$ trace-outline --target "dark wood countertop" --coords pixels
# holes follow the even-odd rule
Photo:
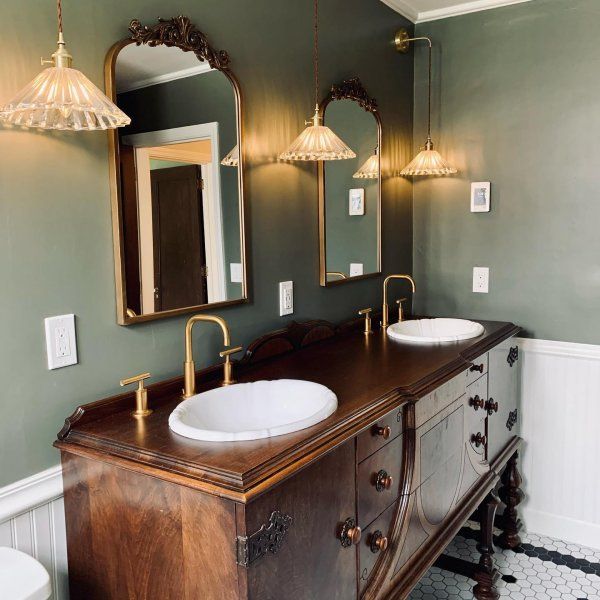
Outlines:
[[[62,450],[110,462],[244,502],[338,445],[402,402],[415,401],[465,369],[473,359],[519,331],[512,323],[482,321],[486,332],[475,339],[462,342],[434,345],[400,343],[390,339],[379,331],[368,337],[357,331],[352,331],[281,356],[239,369],[235,374],[239,382],[284,378],[305,379],[325,385],[334,391],[338,398],[338,409],[333,415],[316,425],[294,433],[262,440],[237,442],[201,442],[182,437],[169,430],[168,416],[181,400],[182,378],[149,386],[149,403],[154,412],[142,421],[129,416],[134,405],[133,394],[129,393],[79,407],[67,421],[55,445]],[[199,387],[199,392],[217,385],[214,368],[206,376],[214,379]]]

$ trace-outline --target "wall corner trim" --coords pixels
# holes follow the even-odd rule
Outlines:
[[[62,470],[60,464],[46,470],[6,486],[0,489],[0,523],[9,519],[62,496],[63,492]]]

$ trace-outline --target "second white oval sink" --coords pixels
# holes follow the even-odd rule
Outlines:
[[[394,339],[402,341],[428,343],[451,342],[465,340],[477,337],[484,332],[484,327],[480,324],[469,320],[446,318],[437,318],[433,319],[427,319],[411,320],[393,324],[388,327],[387,332],[388,336]]]
[[[172,431],[188,438],[207,441],[237,441],[263,439],[297,431],[311,426],[330,416],[337,408],[337,397],[330,389],[320,384],[301,380],[282,379],[239,384],[218,388],[193,396],[179,404],[169,417],[169,426]]]

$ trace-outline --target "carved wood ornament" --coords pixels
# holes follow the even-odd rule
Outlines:
[[[170,47],[177,47],[186,52],[192,51],[201,62],[206,61],[213,68],[221,70],[228,70],[230,62],[230,58],[227,52],[223,50],[217,50],[212,47],[204,34],[193,25],[188,17],[182,15],[168,19],[159,19],[157,24],[152,26],[145,26],[137,19],[132,20],[129,26],[131,38],[137,45],[146,44],[152,47],[163,45]]]
[[[377,101],[369,96],[358,76],[350,79],[345,80],[340,84],[333,85],[328,98],[329,101],[347,99],[355,101],[364,109],[369,112],[376,113],[378,109]]]

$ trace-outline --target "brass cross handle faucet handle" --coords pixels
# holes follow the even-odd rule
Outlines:
[[[220,358],[225,358],[224,369],[224,378],[222,384],[222,386],[232,385],[230,384],[236,383],[233,377],[233,366],[231,362],[231,355],[239,352],[243,350],[243,346],[238,346],[233,348],[224,350],[219,353]]]
[[[136,391],[136,409],[131,414],[132,416],[137,418],[141,417],[145,417],[151,414],[152,410],[147,407],[147,390],[144,385],[144,380],[150,378],[150,373],[146,372],[129,378],[120,380],[120,386],[124,387],[125,386],[135,383],[139,384]]]
[[[373,333],[372,329],[371,318],[370,313],[372,312],[372,308],[367,308],[359,311],[358,310],[358,314],[365,317],[364,332],[365,336]]]
[[[404,319],[403,302],[405,302],[409,299],[405,297],[395,301],[398,306],[398,322],[401,323]]]

